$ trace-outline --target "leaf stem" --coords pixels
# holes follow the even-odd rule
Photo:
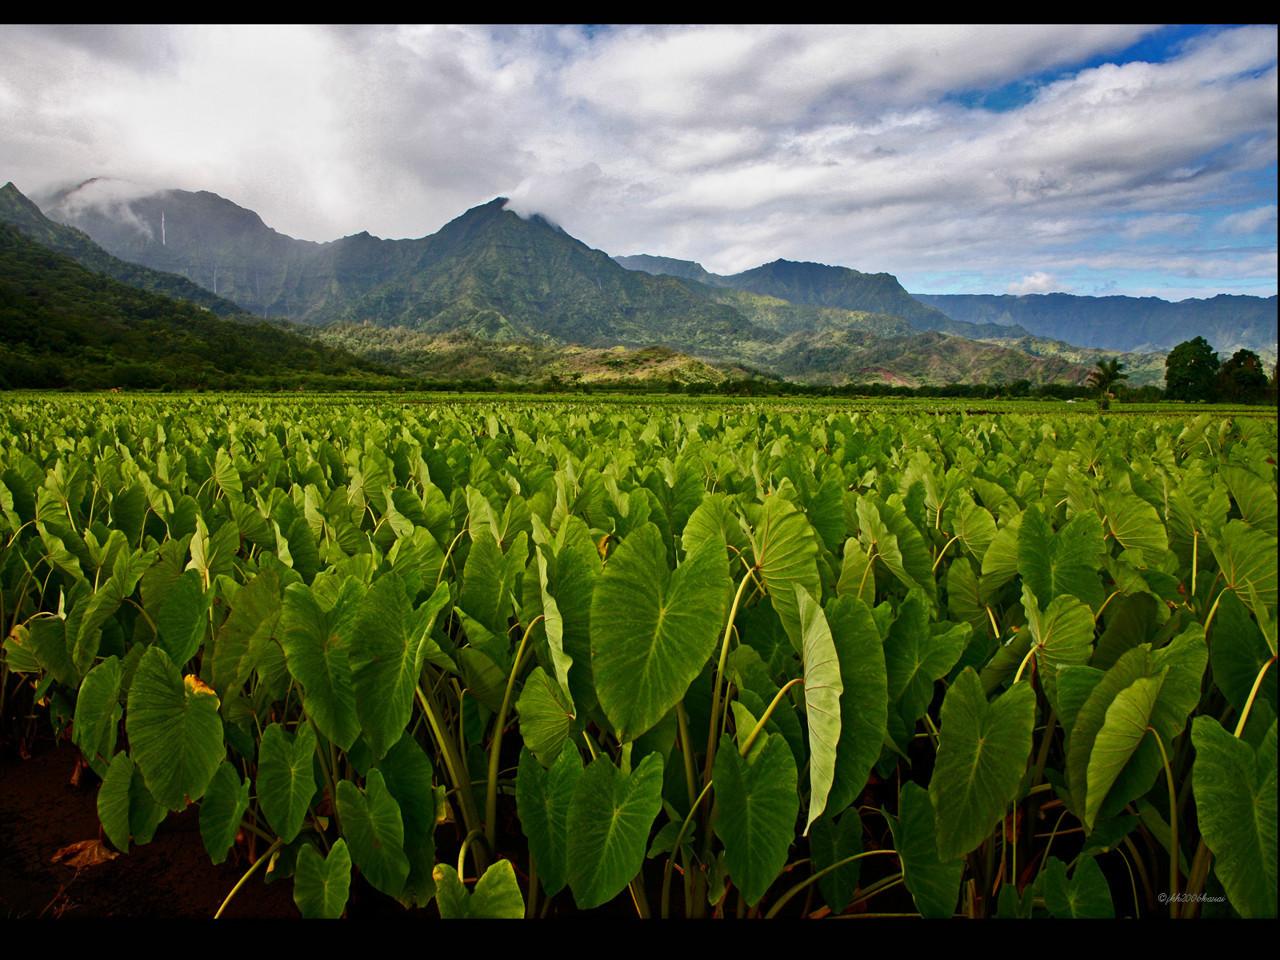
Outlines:
[[[429,686],[425,687],[420,683],[416,688],[417,697],[426,715],[433,735],[441,751],[448,774],[453,783],[462,811],[464,822],[469,831],[475,829],[478,822],[468,779],[461,774],[461,766],[455,754],[453,745],[442,725],[434,695]]]
[[[933,564],[931,572],[936,574],[936,570],[941,562],[950,546],[959,539],[959,534],[953,536],[944,546],[937,556]]]
[[[1241,737],[1265,675],[1268,670],[1276,661],[1277,657],[1274,653],[1271,658],[1265,662],[1258,672],[1249,694],[1234,732],[1236,739]]]
[[[671,854],[668,858],[664,871],[661,901],[661,918],[666,919],[669,915],[670,886],[675,856],[680,855],[681,845],[695,814],[712,785],[712,781],[708,781],[696,799],[692,802],[690,810],[683,822],[673,844]],[[690,865],[686,863],[686,871]]]
[[[773,919],[780,912],[781,908],[795,896],[823,877],[844,866],[867,857],[879,855],[887,855],[898,856],[897,850],[889,849],[865,851],[842,859],[814,873],[791,888],[779,898],[765,915],[765,919]]]
[[[1020,679],[1025,668],[1034,655],[1039,645],[1033,642],[1028,652],[1021,662],[1017,671],[1013,683],[1016,684]]]
[[[797,685],[803,685],[803,678],[795,678],[783,686],[778,692],[752,730],[740,749],[741,756],[745,758],[759,735],[788,690]]]
[[[1170,815],[1169,819],[1170,833],[1170,846],[1171,894],[1170,911],[1171,917],[1176,917],[1179,898],[1179,868],[1180,852],[1178,841],[1177,795],[1169,760],[1162,738],[1153,726],[1148,726],[1148,730],[1155,738],[1161,754],[1169,793]]]
[[[283,845],[283,839],[277,838],[268,848],[248,869],[232,889],[222,903],[215,914],[213,919],[219,919],[232,900],[264,862],[277,850]]]
[[[541,613],[527,625],[515,656],[496,721],[490,748],[486,794],[485,823],[485,838],[490,852],[496,852],[496,807],[501,745],[515,682],[524,664],[526,648],[534,626],[544,618]]]
[[[460,846],[457,863],[457,870],[459,881],[463,882],[465,867],[465,860],[468,849],[471,847],[472,841],[478,838],[484,839],[484,831],[478,827],[469,831]],[[473,857],[477,870],[477,879],[483,873],[484,867],[480,862],[480,858],[473,853]]]
[[[696,786],[696,776],[694,770],[694,761],[693,748],[689,732],[687,714],[682,700],[676,706],[678,728],[681,744],[681,750],[690,807],[691,809],[695,806]]]
[[[744,592],[752,577],[752,571],[748,570],[741,580],[730,611],[723,638],[716,671],[713,680],[713,697],[709,721],[708,743],[703,774],[704,783],[709,783],[712,777],[721,694],[721,687],[728,656],[734,621]]]

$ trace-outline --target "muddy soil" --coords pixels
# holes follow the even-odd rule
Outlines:
[[[80,786],[71,786],[79,751],[69,744],[33,746],[33,757],[24,761],[8,750],[0,760],[0,875],[0,918],[73,917],[210,918],[249,865],[244,850],[237,848],[220,867],[211,864],[200,837],[197,806],[172,815],[159,827],[152,842],[108,861],[79,869],[50,861],[56,852],[71,844],[101,837],[96,807],[98,779],[85,770]],[[268,885],[256,876],[241,890],[223,916],[257,919],[299,917],[288,881]]]

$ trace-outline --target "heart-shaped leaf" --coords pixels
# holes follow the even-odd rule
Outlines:
[[[399,806],[387,788],[382,772],[374,768],[366,779],[366,790],[362,791],[349,780],[340,781],[337,790],[337,806],[343,834],[349,843],[353,861],[373,887],[393,897],[400,897],[411,869],[404,847],[404,824]]]
[[[348,899],[351,877],[351,858],[345,841],[340,838],[334,843],[327,856],[323,856],[309,843],[303,845],[298,854],[294,877],[293,898],[305,919],[337,919],[341,917]]]
[[[938,753],[928,792],[937,818],[937,840],[940,860],[949,861],[963,857],[986,839],[1014,801],[1030,754],[1035,720],[1035,695],[1029,684],[1018,683],[989,704],[977,674],[968,667],[952,682],[942,706]]]
[[[1195,750],[1192,783],[1199,825],[1206,845],[1215,855],[1214,868],[1233,906],[1245,918],[1277,916],[1277,729],[1274,721],[1257,750],[1227,732],[1213,717],[1199,716],[1192,724],[1192,740]]]
[[[171,810],[179,810],[202,796],[226,754],[218,698],[214,692],[194,676],[182,677],[163,649],[153,645],[142,657],[129,690],[126,726],[132,757],[141,770],[148,788],[156,800]]]
[[[749,906],[754,906],[767,891],[786,863],[799,807],[796,764],[784,739],[779,735],[761,734],[749,758],[742,757],[730,736],[722,738],[715,760],[713,777],[719,810],[714,830],[725,844],[725,856],[731,877]]]
[[[668,569],[666,551],[658,528],[649,522],[626,537],[606,565],[592,598],[591,641],[592,671],[600,703],[624,742],[648,731],[680,701],[713,652],[723,626],[730,587],[720,546],[713,544],[697,551],[673,572]]]
[[[257,779],[258,798],[267,821],[280,839],[288,844],[297,837],[316,791],[314,760],[317,743],[315,735],[309,723],[303,722],[297,729],[296,735],[290,735],[281,724],[272,724],[264,731],[259,749],[259,761]]]
[[[609,901],[621,892],[642,868],[649,832],[660,809],[664,759],[658,753],[651,753],[628,775],[623,773],[605,756],[598,757],[585,769],[575,788],[568,818],[569,848],[568,865],[570,886],[579,909],[591,909]]]

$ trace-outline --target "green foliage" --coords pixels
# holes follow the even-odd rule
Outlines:
[[[1217,354],[1203,337],[1198,336],[1193,339],[1179,344],[1172,349],[1166,359],[1166,397],[1172,400],[1199,401],[1211,401],[1217,398],[1217,379],[1220,363]]]
[[[1181,892],[1223,894],[1241,916],[1273,913],[1275,644],[1275,423],[1261,416],[1137,412],[1108,421],[1083,410],[1047,416],[1035,401],[1000,412],[840,403],[459,398],[380,409],[353,397],[17,397],[0,405],[0,580],[6,616],[7,711],[64,729],[87,762],[105,838],[122,852],[151,840],[170,812],[197,803],[200,839],[214,863],[261,857],[307,915],[335,916],[373,896],[445,915],[552,915],[601,908],[670,916],[814,910],[1027,916],[1149,916],[1176,859]],[[1196,912],[1195,899],[1159,911]]]

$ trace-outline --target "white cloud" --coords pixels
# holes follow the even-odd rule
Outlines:
[[[295,236],[322,241],[364,230],[386,237],[423,236],[469,207],[505,194],[521,212],[540,211],[595,248],[695,258],[717,272],[735,272],[781,256],[904,274],[936,274],[1034,277],[1047,269],[1082,289],[1078,271],[1097,271],[1090,289],[1123,261],[1188,277],[1259,270],[1270,250],[1192,252],[1217,203],[1246,211],[1216,221],[1221,232],[1257,233],[1275,221],[1274,186],[1261,186],[1261,172],[1277,158],[1276,32],[1269,26],[1210,31],[1164,62],[1111,64],[1073,71],[1030,91],[1030,100],[1000,112],[965,105],[949,94],[997,87],[1121,49],[1152,30],[1144,26],[876,27],[623,27],[592,34],[575,27],[247,27],[3,28],[0,35],[0,175],[30,194],[102,174],[159,187],[212,190],[258,212],[271,227]]]
[[[1277,218],[1277,207],[1274,203],[1229,215],[1223,218],[1219,225],[1219,229],[1226,233],[1247,234],[1259,232],[1275,233]]]
[[[1054,292],[1064,292],[1066,288],[1061,285],[1057,278],[1041,270],[1024,277],[1021,281],[1009,284],[1006,290],[1008,294],[1019,295],[1036,294]]]

